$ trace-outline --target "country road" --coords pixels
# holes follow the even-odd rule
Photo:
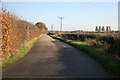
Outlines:
[[[67,44],[58,40],[52,38],[47,35],[44,35],[42,38],[37,41],[29,52],[25,57],[14,63],[4,68],[3,69],[3,78],[50,78],[48,77],[53,78],[59,77],[62,78],[104,78],[109,77],[109,75],[100,64],[91,58],[86,54]]]

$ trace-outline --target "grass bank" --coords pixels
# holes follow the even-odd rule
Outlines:
[[[101,64],[103,65],[103,66],[106,70],[107,71],[112,74],[113,77],[120,77],[120,61],[115,58],[115,56],[108,54],[106,54],[99,50],[95,47],[91,46],[85,42],[77,40],[66,39],[61,37],[57,37],[53,36],[55,37],[51,36],[54,38],[58,39],[71,45],[82,51],[86,53],[91,57],[96,60]]]
[[[40,37],[35,37],[35,38],[29,41],[26,41],[15,53],[11,56],[7,58],[2,61],[2,67],[4,67],[12,63],[13,63],[22,58],[27,54],[34,44],[42,35],[38,36]]]

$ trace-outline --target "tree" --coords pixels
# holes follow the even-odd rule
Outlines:
[[[42,22],[38,22],[34,25],[36,26],[40,29],[42,33],[48,33],[48,29],[44,23]]]

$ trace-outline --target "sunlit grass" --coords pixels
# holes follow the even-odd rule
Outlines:
[[[74,40],[70,39],[66,39],[61,37],[56,37],[56,38],[65,42],[75,47],[88,54],[88,55],[96,60],[103,65],[105,69],[109,72],[115,77],[119,77],[120,75],[120,61],[119,60],[115,58],[115,56],[104,52],[99,50],[98,48],[94,47],[83,41]]]

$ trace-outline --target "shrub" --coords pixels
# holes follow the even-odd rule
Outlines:
[[[2,44],[1,46],[3,54],[1,56],[0,54],[0,58],[4,58],[3,59],[5,58],[13,55],[13,52],[14,54],[16,50],[21,47],[21,45],[28,41],[29,41],[34,38],[38,36],[42,33],[42,30],[41,30],[33,24],[28,22],[24,20],[22,20],[15,15],[5,10],[1,13],[0,12],[1,21],[2,29],[1,27],[2,31],[1,29],[2,33]],[[47,30],[47,28],[44,29]]]
[[[78,41],[83,41],[94,47],[95,47],[99,50],[105,53],[114,55],[118,57],[120,57],[120,51],[119,47],[120,43],[120,33],[118,32],[113,32],[115,33],[111,32],[113,33],[89,33],[75,34],[61,34],[61,37],[65,39],[77,40]]]

